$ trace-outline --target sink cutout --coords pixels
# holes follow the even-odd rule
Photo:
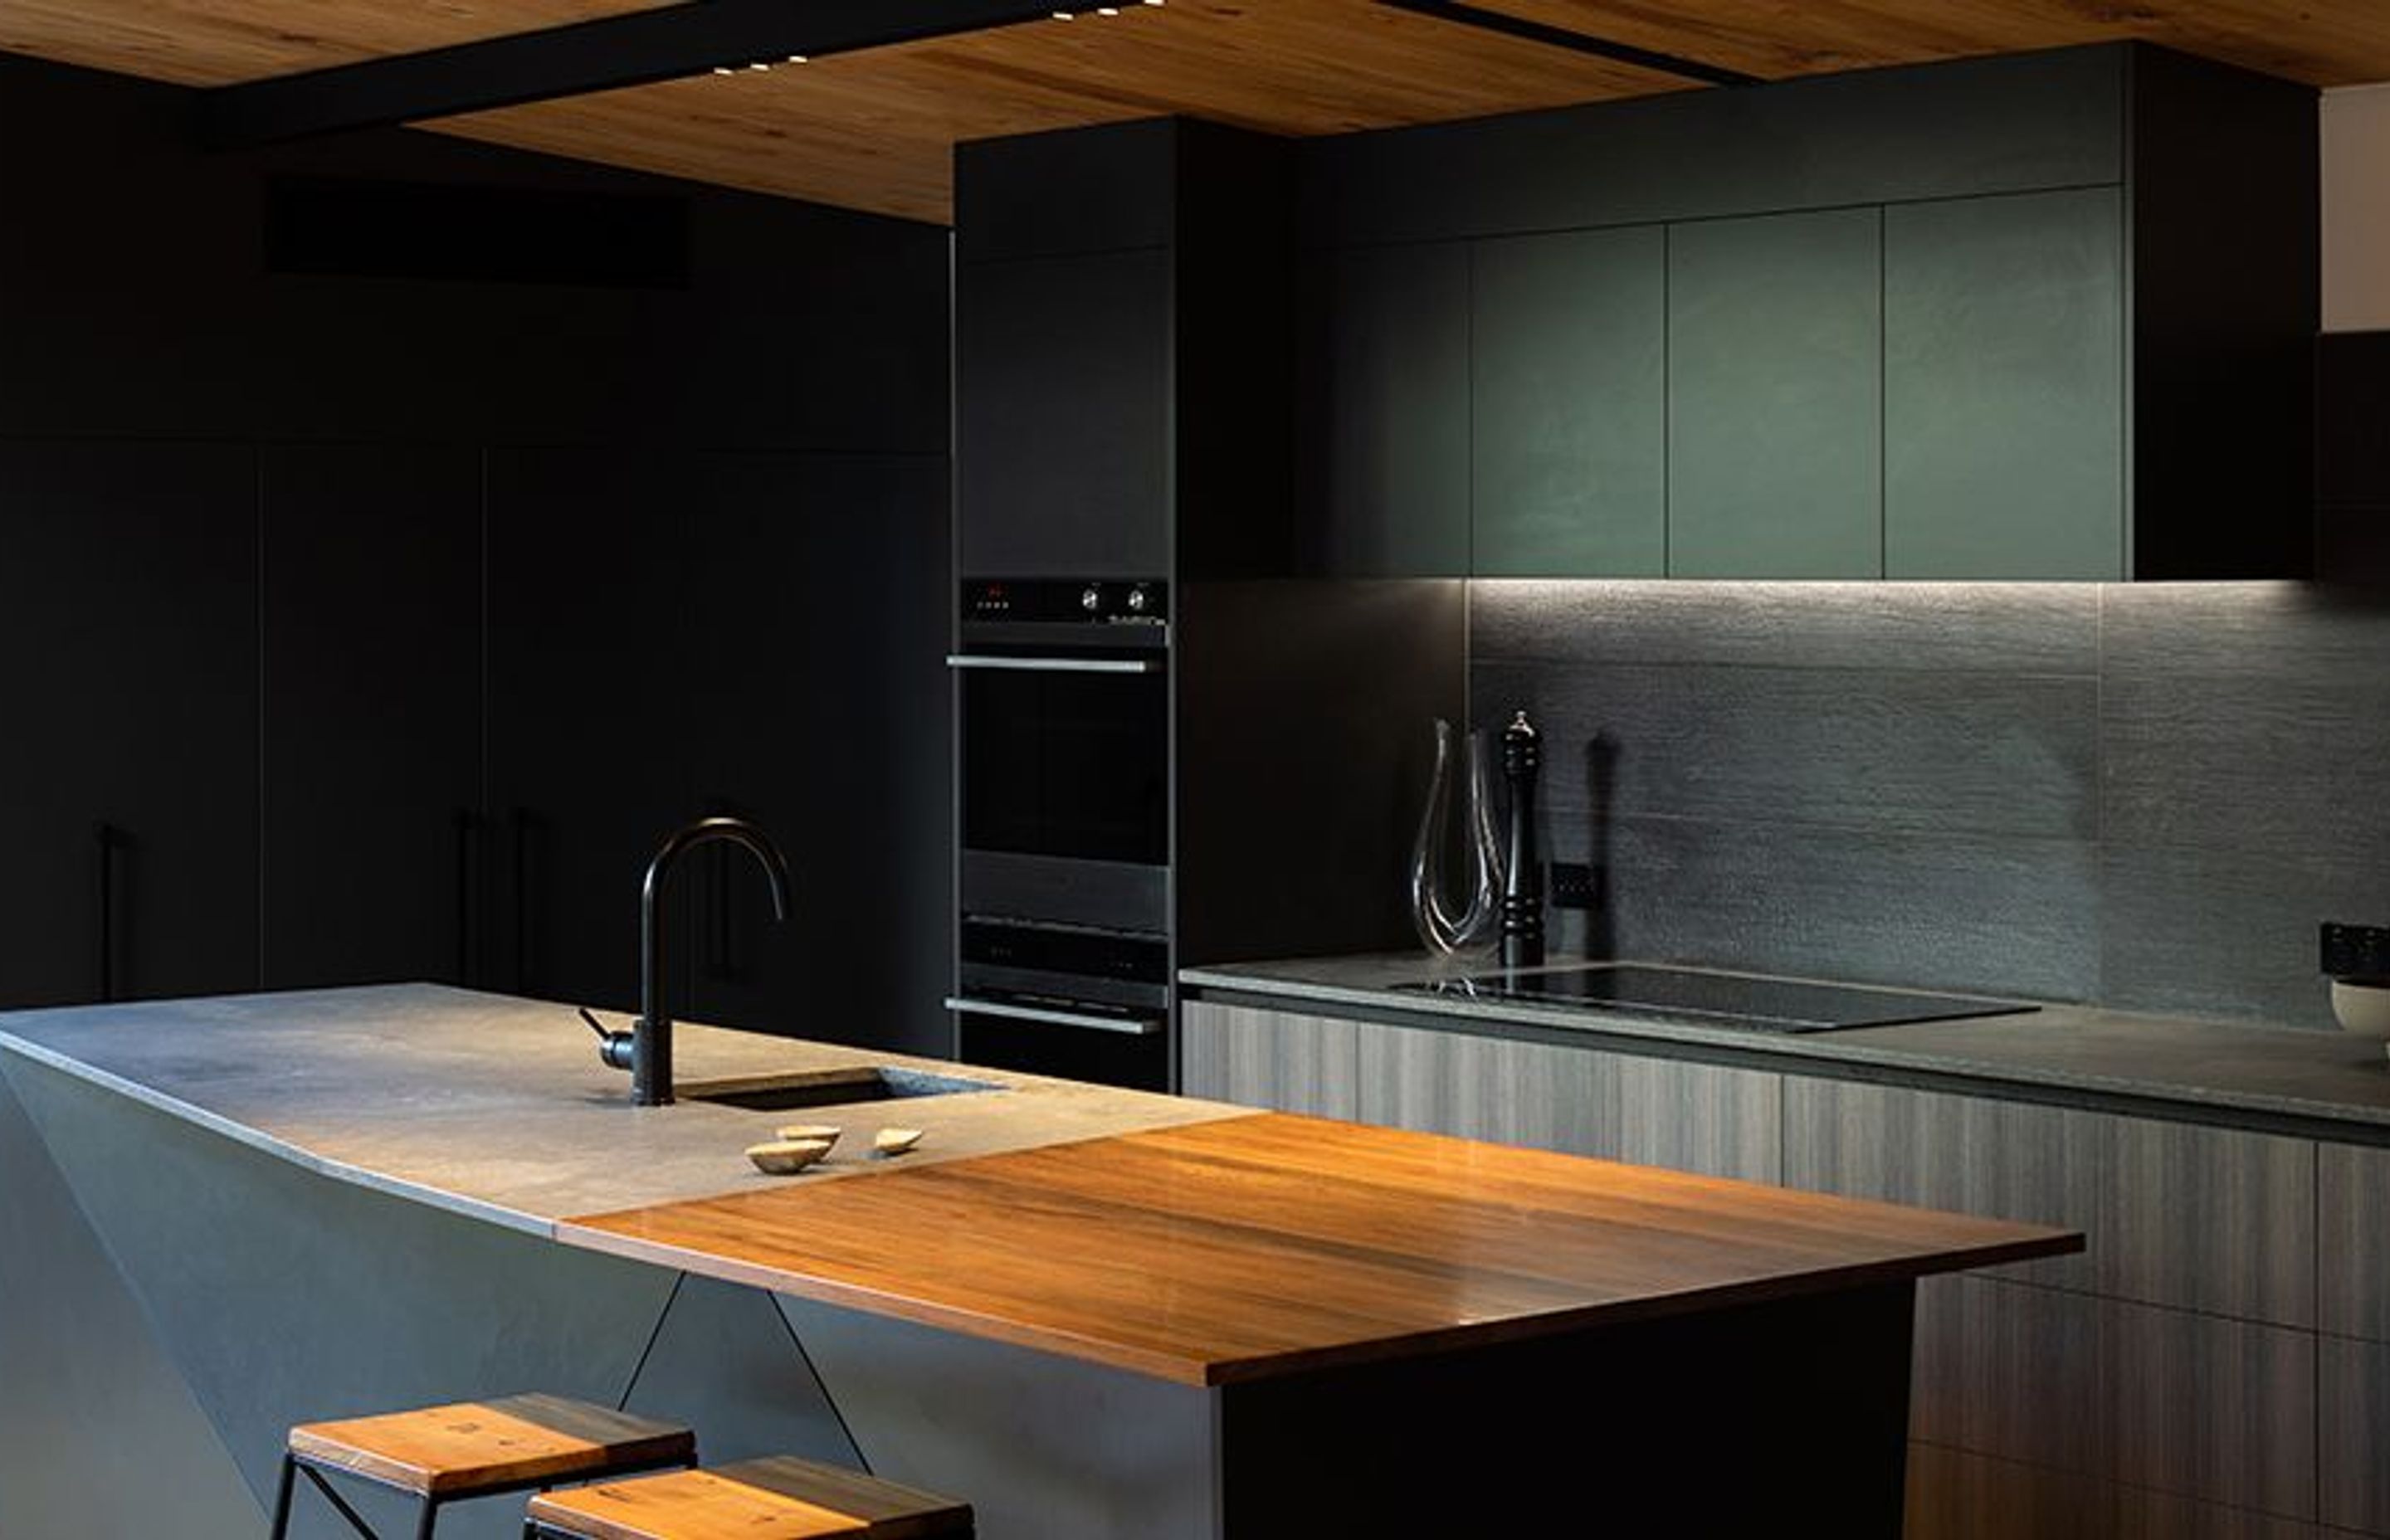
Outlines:
[[[749,1110],[775,1112],[921,1097],[1003,1090],[996,1084],[888,1066],[868,1066],[777,1076],[752,1076],[682,1084],[678,1098]]]

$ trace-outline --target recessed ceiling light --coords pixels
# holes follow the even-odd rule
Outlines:
[[[734,74],[735,71],[728,66],[713,67],[713,73],[718,76],[728,76]]]
[[[767,72],[771,68],[770,64],[761,61],[756,61],[750,64],[749,69],[753,71]]]
[[[1073,19],[1073,12],[1058,10],[1052,13],[1053,19],[1066,22]]]
[[[1097,14],[1105,17],[1116,17],[1120,13],[1115,6],[1098,6]]]
[[[792,54],[788,57],[788,63],[802,65],[809,62],[809,57],[802,54]]]

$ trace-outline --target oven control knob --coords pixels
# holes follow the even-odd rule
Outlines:
[[[1100,590],[1093,584],[1084,589],[1080,597],[1080,605],[1085,611],[1093,614],[1099,610],[1101,603]]]
[[[1140,585],[1131,589],[1125,598],[1126,608],[1133,613],[1142,614],[1149,607],[1150,597],[1147,589]]]

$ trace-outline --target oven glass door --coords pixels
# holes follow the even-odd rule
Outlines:
[[[1161,672],[1089,673],[1065,660],[1042,668],[1037,660],[1012,660],[1007,665],[961,667],[964,845],[977,851],[1151,865],[1168,863],[1168,717],[1166,678]]]

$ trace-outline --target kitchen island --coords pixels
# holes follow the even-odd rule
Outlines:
[[[199,1534],[255,1533],[283,1426],[302,1418],[540,1388],[692,1421],[709,1460],[786,1449],[855,1464],[974,1502],[989,1537],[1738,1531],[1789,1513],[1841,1534],[1897,1534],[1914,1279],[2079,1249],[2079,1234],[743,1033],[684,1028],[682,1090],[736,1097],[634,1110],[570,1007],[417,984],[0,1016],[0,1286],[11,1303],[1,1351],[0,1526],[31,1534],[100,1500]],[[822,1168],[791,1179],[756,1174],[740,1151],[786,1122],[838,1123],[847,1136]],[[934,1088],[940,1077],[969,1088],[776,1112],[754,1100]],[[880,1124],[923,1129],[919,1151],[891,1161],[860,1154]],[[455,1534],[508,1533],[502,1513],[459,1516]]]

